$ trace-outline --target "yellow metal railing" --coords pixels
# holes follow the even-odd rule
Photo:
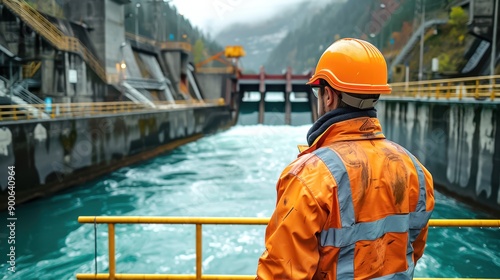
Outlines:
[[[26,78],[30,78],[34,76],[36,72],[40,69],[42,63],[40,62],[42,61],[34,61],[27,64],[23,65],[23,77]]]
[[[224,99],[218,99],[216,100],[204,100],[203,102],[198,100],[179,100],[174,103],[166,101],[161,101],[153,102],[155,108],[151,107],[144,103],[124,102],[89,102],[69,103],[39,104],[17,105],[0,105],[0,121],[35,119],[45,119],[82,117],[99,115],[120,114],[134,112],[168,110],[174,108],[196,107],[217,106],[225,106]]]
[[[389,97],[431,98],[448,100],[453,99],[461,100],[466,98],[470,98],[478,100],[482,100],[489,99],[493,101],[500,96],[500,75],[496,75],[494,76],[487,76],[447,79],[421,81],[393,83],[391,85],[392,89],[392,93]]]
[[[0,4],[2,2],[13,12],[18,16],[36,32],[46,39],[49,43],[59,50],[76,53],[80,54],[89,65],[103,81],[106,81],[106,72],[97,58],[76,38],[67,36],[53,24],[35,9],[24,1],[20,0],[0,0]]]
[[[182,50],[188,53],[192,52],[192,46],[190,43],[186,42],[179,41],[165,42],[156,41],[156,40],[142,36],[134,34],[135,33],[126,32],[126,37],[131,40],[134,40],[140,43],[147,44],[158,47],[162,50]]]
[[[246,275],[202,275],[202,225],[265,225],[269,222],[269,218],[247,218],[225,217],[221,218],[211,217],[145,217],[135,216],[123,217],[103,216],[99,217],[91,216],[81,216],[77,219],[79,223],[101,224],[108,224],[108,243],[109,265],[109,273],[81,274],[76,275],[77,279],[81,280],[86,279],[108,279],[112,280],[129,279],[143,279],[147,280],[154,279],[169,279],[173,280],[192,279],[222,279],[245,280],[253,280],[256,276]],[[115,224],[190,224],[195,225],[196,235],[196,266],[195,275],[165,274],[116,274],[115,246]],[[428,225],[432,227],[500,227],[500,220],[436,220],[432,219]],[[438,279],[442,280],[448,278],[413,278],[419,280],[423,280]],[[460,278],[452,278],[456,280]],[[471,278],[466,279],[471,280]]]

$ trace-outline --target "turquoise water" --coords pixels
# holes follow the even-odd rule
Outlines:
[[[179,148],[170,153],[140,164],[120,169],[106,176],[48,198],[37,200],[20,206],[17,210],[16,246],[17,270],[14,274],[7,272],[5,250],[7,243],[3,235],[0,246],[3,258],[0,266],[0,279],[75,279],[75,273],[94,273],[94,227],[89,224],[80,225],[76,218],[81,215],[202,216],[270,217],[274,208],[275,200],[275,183],[281,171],[297,154],[296,144],[305,142],[305,135],[310,125],[298,126],[279,126],[253,125],[234,127],[227,131],[207,137]],[[195,231],[193,225],[117,225],[117,272],[122,273],[194,273],[195,261]],[[417,277],[474,277],[491,278],[500,276],[500,231],[496,229],[431,229],[425,255],[418,264],[416,272]],[[263,250],[265,226],[214,226],[203,226],[203,272],[211,274],[254,274],[258,258]],[[461,203],[437,193],[437,203],[433,218],[488,218],[484,213],[476,212]],[[100,224],[97,228],[97,260],[98,272],[107,272],[107,226]],[[1,212],[0,219],[6,221],[6,213]]]

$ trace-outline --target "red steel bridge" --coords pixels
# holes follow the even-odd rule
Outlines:
[[[292,105],[290,99],[291,93],[305,93],[311,108],[313,121],[317,119],[316,103],[311,91],[310,86],[305,85],[312,75],[312,72],[304,74],[293,74],[292,70],[289,66],[284,74],[267,74],[262,66],[258,74],[246,74],[238,73],[235,93],[238,95],[236,104],[240,104],[241,101],[245,92],[259,92],[261,96],[259,104],[259,114],[258,123],[262,124],[264,122],[265,102],[266,93],[271,92],[279,92],[283,93],[285,102],[285,124],[291,124],[291,119]]]

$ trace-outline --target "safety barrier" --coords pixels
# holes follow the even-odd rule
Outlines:
[[[108,279],[112,280],[127,279],[169,279],[173,280],[192,279],[221,279],[248,280],[255,279],[255,276],[247,275],[202,275],[202,225],[267,225],[269,218],[247,218],[225,217],[221,218],[211,217],[145,217],[135,216],[123,217],[103,216],[99,217],[91,216],[81,216],[77,219],[79,223],[102,224],[108,224],[108,243],[109,265],[109,273],[83,274],[77,274],[76,278],[80,280],[87,279]],[[196,235],[196,266],[195,275],[163,274],[116,274],[115,246],[115,224],[191,224],[195,225]],[[500,227],[500,220],[446,220],[430,220],[429,227]],[[413,278],[419,280],[439,279],[442,280],[448,278]],[[456,280],[460,278],[452,278]]]
[[[500,97],[500,75],[496,75],[494,76],[486,76],[448,79],[432,80],[409,82],[392,83],[391,86],[393,91],[390,97],[429,98],[451,100],[451,99],[462,100],[467,98],[477,100],[484,100],[489,99],[492,101],[499,97]]]
[[[53,24],[35,9],[24,1],[20,0],[0,0],[0,4],[1,2],[22,20],[51,44],[55,48],[64,51],[80,54],[89,65],[102,80],[106,82],[106,72],[97,58],[76,38],[67,36]]]
[[[202,102],[197,100],[178,100],[174,103],[166,101],[162,101],[152,102],[156,105],[154,109],[144,103],[124,102],[97,102],[65,103],[43,104],[9,105],[0,105],[0,121],[19,120],[40,119],[42,113],[49,115],[51,119],[58,118],[66,118],[83,117],[99,115],[119,114],[137,112],[146,112],[166,110],[177,108],[216,106],[225,106],[224,99],[218,99],[216,100],[207,100]]]
[[[177,41],[165,42],[157,41],[153,39],[138,35],[134,34],[135,33],[126,32],[126,38],[131,40],[135,40],[137,42],[154,46],[160,48],[160,50],[181,50],[185,52],[190,53],[192,50],[192,46],[191,44],[187,42]]]

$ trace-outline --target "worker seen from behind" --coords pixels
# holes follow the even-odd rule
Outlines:
[[[285,168],[277,183],[277,204],[266,230],[265,241],[265,250],[258,262],[257,279],[412,279],[417,261],[422,257],[428,233],[428,224],[434,205],[433,179],[431,175],[415,156],[401,146],[385,138],[374,108],[381,94],[391,94],[391,89],[387,82],[387,65],[380,51],[368,42],[355,39],[341,39],[332,44],[321,56],[314,74],[308,83],[318,99],[318,119],[308,132],[307,139],[309,146],[303,148],[297,159]]]

